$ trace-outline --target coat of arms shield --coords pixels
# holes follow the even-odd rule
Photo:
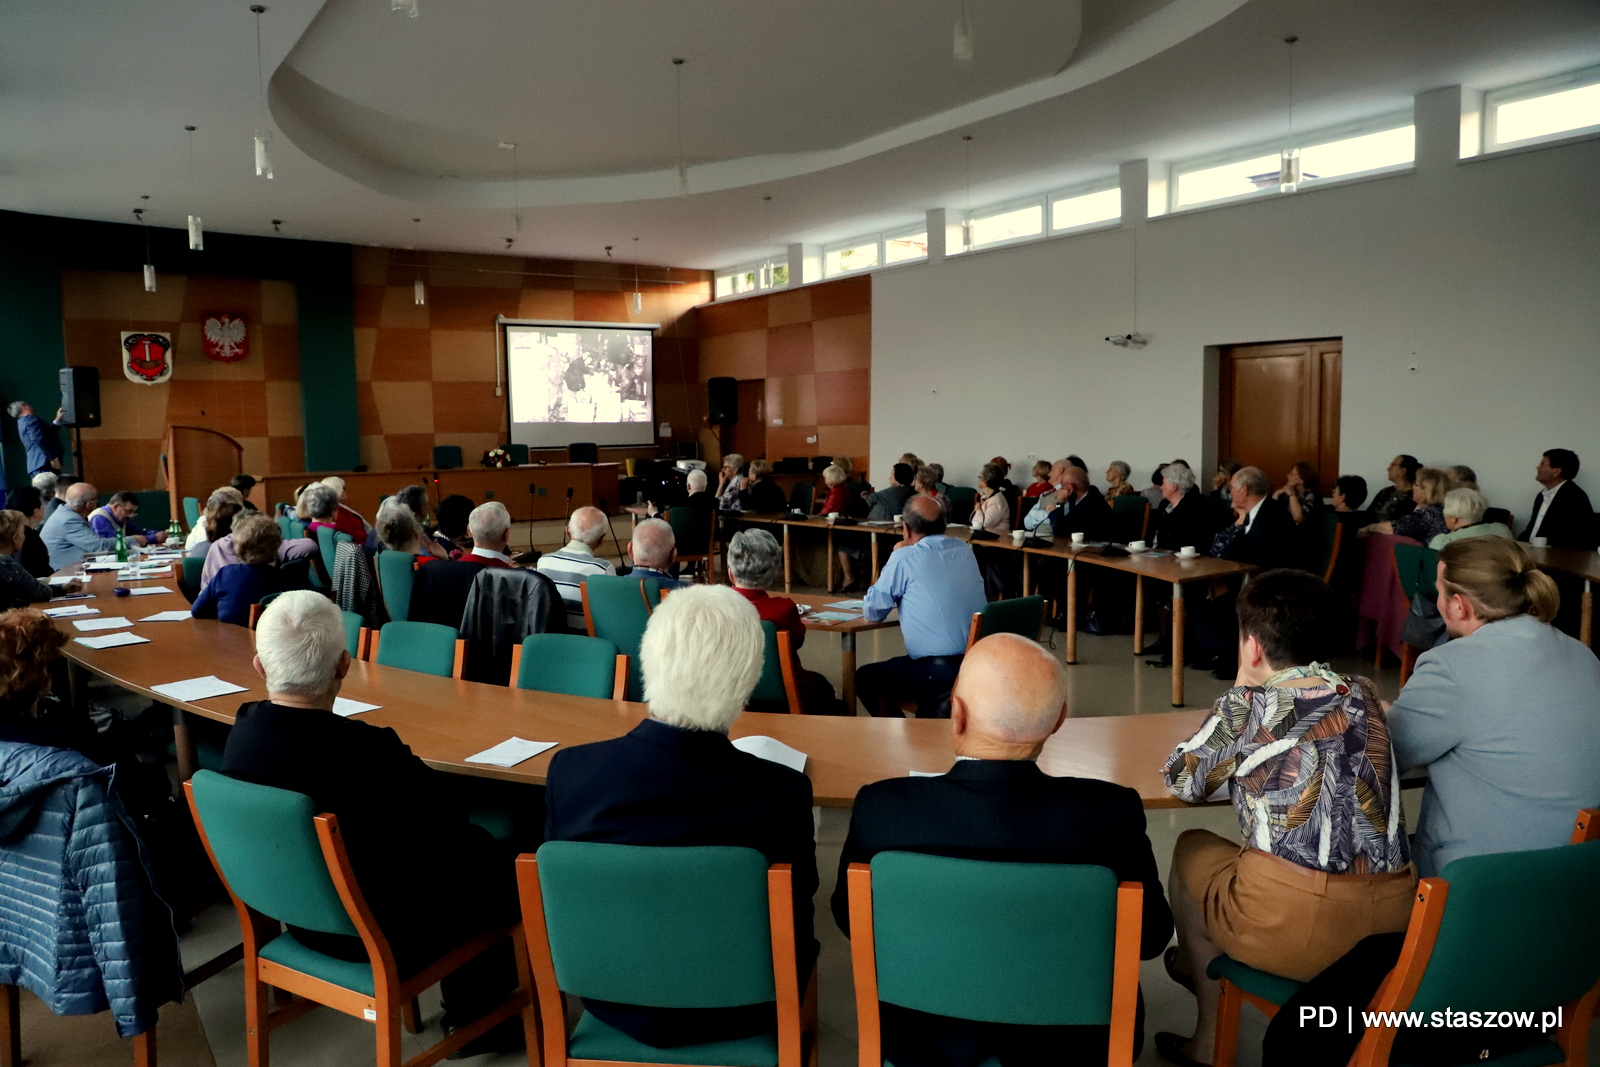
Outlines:
[[[125,375],[130,381],[140,384],[160,384],[170,379],[172,372],[171,350],[172,346],[171,334],[161,332],[122,332],[122,363]]]

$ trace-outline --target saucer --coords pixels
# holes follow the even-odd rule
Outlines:
[[[1148,551],[1148,546],[1140,548],[1134,548],[1130,546],[1124,546],[1130,554],[1139,554]]]

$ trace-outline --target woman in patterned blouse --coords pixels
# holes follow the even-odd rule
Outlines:
[[[1362,530],[1361,534],[1391,534],[1413,538],[1426,546],[1435,536],[1447,531],[1442,506],[1445,495],[1452,487],[1450,476],[1440,469],[1424,467],[1417,472],[1412,492],[1415,509],[1395,520],[1373,523]]]
[[[1188,803],[1200,803],[1225,789],[1238,811],[1244,845],[1203,830],[1187,830],[1176,843],[1168,888],[1177,923],[1178,947],[1168,952],[1168,973],[1195,991],[1200,1008],[1194,1038],[1160,1033],[1156,1046],[1174,1062],[1210,1059],[1220,986],[1205,976],[1208,963],[1222,952],[1250,966],[1304,983],[1371,934],[1403,931],[1408,924],[1415,881],[1400,806],[1398,773],[1376,688],[1367,678],[1341,676],[1321,660],[1329,644],[1329,620],[1340,618],[1334,593],[1307,571],[1273,570],[1256,576],[1242,588],[1237,601],[1240,634],[1238,679],[1195,735],[1175,749],[1163,771],[1170,792]]]

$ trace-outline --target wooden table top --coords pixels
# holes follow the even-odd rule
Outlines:
[[[340,695],[382,707],[359,717],[365,722],[394,728],[417,755],[437,770],[542,785],[551,758],[558,748],[621,736],[647,715],[646,705],[519,690],[447,678],[357,661],[344,682]],[[113,572],[89,576],[90,600],[72,602],[136,620],[132,631],[150,643],[96,650],[72,641],[64,649],[69,659],[131,691],[218,722],[231,723],[240,704],[267,698],[264,684],[252,668],[253,636],[247,629],[211,619],[138,624],[140,617],[189,607],[180,592],[117,599]],[[818,805],[849,808],[861,785],[918,770],[947,770],[954,760],[947,721],[745,713],[736,721],[730,735],[767,734],[809,755],[807,769]],[[1165,790],[1159,770],[1172,749],[1199,729],[1206,712],[1181,711],[1151,715],[1069,719],[1046,746],[1039,763],[1050,774],[1101,778],[1136,788],[1147,807],[1184,807]],[[465,758],[515,735],[534,741],[558,741],[559,747],[508,769],[465,763]],[[248,688],[246,692],[181,703],[155,693],[153,686],[208,674]],[[163,584],[176,590],[176,578],[120,583],[130,588]],[[85,637],[66,618],[54,623],[72,637]],[[833,597],[794,598],[824,602]],[[868,628],[896,625],[888,620]]]
[[[1592,581],[1600,581],[1600,553],[1585,550],[1549,547],[1535,547],[1523,542],[1522,546],[1534,563],[1539,567],[1574,575]]]
[[[871,622],[864,617],[846,622],[830,622],[814,620],[807,615],[801,616],[807,630],[811,630],[844,633],[899,627],[898,610],[892,612],[881,622]],[[800,594],[791,592],[771,595],[781,596],[794,601],[798,604],[810,607],[812,611],[847,610],[830,608],[826,605],[853,599],[860,600],[847,594]]]

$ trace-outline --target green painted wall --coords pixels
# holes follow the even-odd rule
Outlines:
[[[23,486],[27,481],[25,454],[14,420],[3,415],[4,407],[14,400],[27,400],[48,417],[54,413],[59,399],[58,371],[65,363],[59,276],[60,266],[35,217],[0,212],[0,349],[0,443],[7,486]],[[63,433],[63,445],[71,446]]]
[[[354,334],[354,287],[349,246],[338,246],[343,255],[330,251],[316,260],[314,273],[302,273],[296,279],[300,374],[306,470],[348,470],[360,464],[360,450]]]

